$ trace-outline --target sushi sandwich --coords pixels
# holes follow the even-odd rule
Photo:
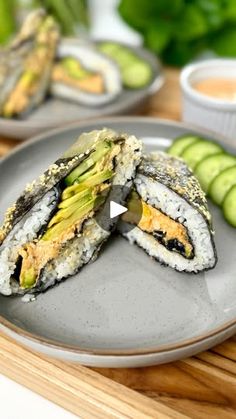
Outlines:
[[[123,204],[131,187],[137,166],[140,161],[142,144],[134,136],[120,135],[110,129],[105,129],[82,134],[74,145],[42,175],[26,187],[24,191],[14,204],[6,213],[4,222],[0,230],[0,293],[6,295],[32,293],[37,293],[45,290],[63,279],[75,274],[82,266],[95,259],[104,241],[108,239],[111,232],[115,227],[116,219],[105,218],[106,228],[102,228],[98,218],[103,219],[111,198],[118,203]],[[122,186],[117,189],[116,185]]]
[[[122,221],[118,224],[118,229],[131,243],[135,243],[147,252],[151,256],[163,264],[171,267],[178,271],[192,272],[196,273],[205,270],[213,268],[217,261],[211,217],[204,192],[202,191],[199,183],[191,171],[183,161],[161,152],[144,157],[137,170],[137,174],[134,183],[134,187],[127,201],[128,210],[122,217]],[[141,216],[139,210],[141,204],[142,210]]]

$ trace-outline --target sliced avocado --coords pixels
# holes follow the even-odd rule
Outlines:
[[[31,86],[37,79],[37,75],[33,72],[28,70],[23,73],[16,86],[15,89],[22,90],[27,91]],[[2,112],[4,117],[9,118],[13,116],[15,111],[15,105],[14,101],[12,102],[10,98],[9,100],[7,100],[5,104]]]
[[[81,199],[87,195],[92,192],[92,191],[93,190],[86,188],[82,191],[77,193],[71,197],[68,198],[62,201],[58,206],[59,209],[67,208],[71,205],[76,202],[80,199]]]
[[[193,256],[193,249],[191,245],[187,246],[185,244],[184,248],[185,250],[185,254],[186,258],[191,259]]]
[[[97,185],[99,185],[108,180],[112,178],[114,174],[112,170],[103,170],[103,171],[94,175],[87,179],[84,183],[87,187],[93,187]]]
[[[56,238],[69,228],[72,226],[81,219],[85,217],[89,212],[95,209],[101,205],[105,200],[105,198],[101,196],[101,197],[94,198],[88,202],[82,207],[78,209],[67,219],[65,219],[58,224],[55,225],[49,229],[48,230],[42,238],[42,240],[47,241],[52,240]]]
[[[65,200],[72,197],[76,194],[89,188],[99,185],[107,180],[108,180],[113,176],[113,172],[110,170],[105,170],[101,172],[100,172],[88,179],[82,183],[73,185],[68,187],[63,191],[62,196],[62,200]]]
[[[33,267],[30,267],[28,270],[21,272],[20,279],[20,284],[22,288],[27,288],[25,289],[32,288],[36,281],[36,275]]]
[[[134,191],[133,190],[129,196],[127,204],[128,210],[127,212],[122,215],[122,220],[126,221],[127,222],[131,222],[136,225],[138,224],[142,215],[142,202],[138,194]]]
[[[77,60],[71,57],[67,57],[67,58],[62,59],[60,63],[62,66],[72,78],[78,79],[82,79],[91,75],[92,73],[84,68],[82,67],[81,63]]]
[[[74,195],[66,200],[68,206],[65,206],[65,202],[63,208],[59,210],[56,214],[51,220],[48,225],[48,228],[51,228],[55,224],[59,223],[64,220],[70,217],[92,199],[92,194],[91,189],[88,189],[82,192],[83,196],[82,198],[80,193]],[[93,176],[86,181],[86,185],[90,188],[98,185],[111,178],[113,174],[113,172],[109,170],[104,170],[104,171]],[[81,185],[75,185],[79,187]]]
[[[86,159],[75,169],[66,177],[65,181],[66,185],[70,186],[71,185],[76,181],[76,179],[84,173],[93,166],[103,157],[110,151],[112,147],[112,143],[108,141],[105,141],[100,144],[99,143],[95,151],[91,153],[91,155]]]
[[[24,73],[20,79],[19,84],[22,87],[27,88],[31,86],[33,82],[34,83],[37,79],[37,75],[32,71],[28,70],[24,72]]]
[[[53,28],[54,30],[55,25],[55,21],[53,17],[51,16],[47,16],[43,22],[42,23],[40,27],[38,32],[40,33],[41,32],[46,32],[50,29]]]
[[[77,199],[73,204],[65,208],[59,210],[56,214],[51,220],[48,225],[48,229],[49,228],[55,224],[56,224],[64,220],[69,218],[73,213],[83,206],[92,199],[92,197],[91,193],[89,193],[82,198]],[[77,195],[76,194],[73,198],[77,197]]]
[[[70,186],[68,186],[63,192],[61,198],[63,201],[68,199],[69,198],[73,197],[74,195],[87,190],[88,188],[87,186],[83,184],[79,184],[79,186],[77,183]]]
[[[141,202],[141,198],[139,197],[138,193],[133,190],[132,190],[128,198],[128,209],[132,209],[133,207],[133,209],[137,208],[140,202]]]

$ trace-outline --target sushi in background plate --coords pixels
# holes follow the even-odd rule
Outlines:
[[[59,50],[63,47],[67,60],[66,65],[73,77],[69,77],[69,82],[74,86],[64,83],[64,72],[60,75],[61,81],[56,84],[56,96],[48,95],[46,99],[30,112],[25,113],[19,118],[8,118],[0,117],[0,134],[8,137],[12,137],[18,140],[28,138],[47,130],[59,127],[69,123],[100,117],[104,115],[119,115],[133,112],[142,106],[149,97],[160,89],[164,82],[164,77],[161,65],[157,57],[145,49],[127,46],[130,52],[136,55],[150,67],[148,71],[151,75],[150,80],[141,87],[133,88],[125,88],[121,86],[122,80],[120,71],[114,61],[97,50],[97,44],[93,44],[76,39],[61,39]],[[101,94],[91,93],[92,83],[89,86],[90,92],[86,91],[77,85],[78,81],[77,79],[75,88],[74,66],[80,74],[80,78],[79,85],[83,79],[87,86],[87,81],[92,77],[96,82],[96,88],[100,86],[109,86],[110,93],[107,91]],[[87,65],[82,59],[80,64],[84,63],[84,68],[82,67],[82,72],[78,69],[75,57],[67,55],[68,51],[77,51],[77,47],[79,52],[86,49],[86,55],[90,56],[92,69],[86,69]],[[97,61],[104,63],[108,71],[105,78],[101,77],[101,71],[97,72],[94,66]],[[128,78],[136,83],[144,78],[130,76],[130,72],[128,72]],[[137,67],[133,61],[132,71]],[[50,84],[48,84],[48,93],[50,89]],[[68,74],[65,79],[68,81]],[[73,68],[71,73],[71,63]]]
[[[52,67],[55,57],[60,35],[58,26],[53,17],[47,15],[43,10],[39,9],[29,15],[25,21],[19,33],[8,47],[0,52],[0,115],[5,118],[23,117],[35,108],[39,106],[45,99],[48,92],[48,88],[50,81]]]
[[[90,44],[83,43],[75,45],[63,41],[59,46],[57,53],[57,60],[54,64],[52,71],[50,92],[53,96],[59,98],[88,106],[101,106],[115,99],[120,94],[122,89],[120,71],[114,62],[99,52]]]

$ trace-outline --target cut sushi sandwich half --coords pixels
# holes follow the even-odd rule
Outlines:
[[[57,53],[57,59],[53,66],[51,78],[51,92],[53,96],[78,103],[91,106],[101,106],[115,99],[122,89],[120,73],[118,67],[108,58],[99,52],[89,44],[72,44],[68,41],[64,41],[59,46]]]
[[[39,178],[27,186],[16,202],[6,213],[4,222],[0,230],[0,292],[5,295],[41,292],[65,278],[74,274],[83,266],[95,258],[103,242],[108,238],[116,223],[116,219],[105,218],[105,226],[98,221],[103,218],[111,199],[123,204],[129,192],[141,154],[141,142],[133,136],[120,135],[111,130],[104,129],[82,134],[76,143]],[[117,189],[116,185],[122,186]]]
[[[33,12],[28,16],[19,33],[10,45],[5,49],[0,52],[0,115],[7,118],[20,117],[25,115],[43,101],[48,91],[50,80],[52,67],[60,37],[59,28],[53,17],[47,15],[43,10],[40,9]]]
[[[134,188],[128,198],[128,212],[122,215],[122,220],[118,226],[119,230],[131,243],[135,243],[145,250],[148,254],[162,263],[180,271],[193,272],[197,273],[214,267],[217,261],[216,249],[214,243],[211,219],[204,193],[201,189],[199,183],[185,163],[181,160],[161,152],[144,157],[138,169],[134,184]],[[139,210],[141,204],[142,211],[139,216]],[[131,225],[136,227],[130,229]]]

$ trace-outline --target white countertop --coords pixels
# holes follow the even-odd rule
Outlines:
[[[60,419],[76,419],[78,417],[40,396],[20,385],[0,374],[0,417],[3,419],[49,419],[53,418]]]

